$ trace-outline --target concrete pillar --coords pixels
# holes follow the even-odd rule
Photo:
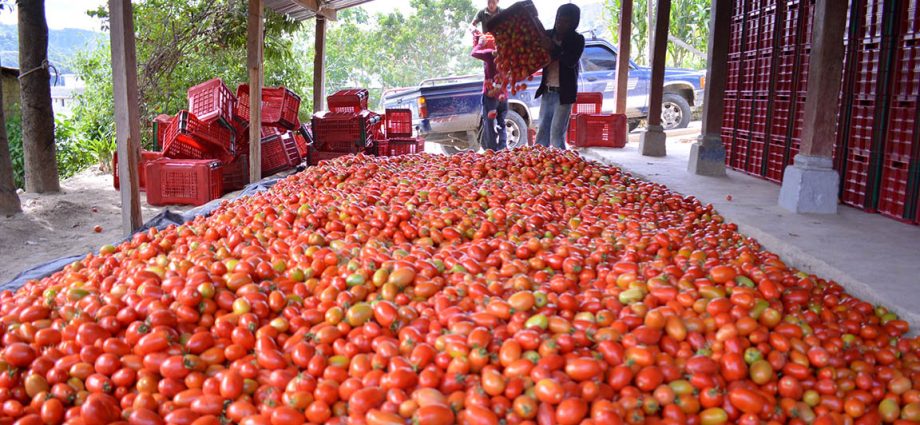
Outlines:
[[[640,154],[647,156],[666,156],[666,136],[661,125],[661,115],[663,92],[664,71],[666,59],[668,39],[670,7],[671,0],[658,0],[656,18],[651,63],[651,77],[649,94],[648,123],[647,131],[643,134],[640,143]]]
[[[324,78],[326,27],[326,18],[316,14],[315,41],[314,76],[314,81],[313,106],[314,112],[323,110],[325,95],[325,82]]]
[[[844,56],[844,32],[846,27],[847,7],[842,7],[834,0],[817,0],[814,9],[815,16],[812,35],[812,44],[804,115],[801,147],[792,164],[785,171],[779,201],[781,207],[797,213],[812,213],[833,214],[837,213],[839,176],[832,167],[836,125],[836,108],[828,105],[835,104],[839,94]]]
[[[615,114],[625,114],[628,94],[628,83],[630,63],[631,34],[632,0],[622,0],[621,6],[619,35],[618,44],[618,52],[616,73]]]
[[[699,175],[714,176],[725,176],[725,151],[721,137],[724,108],[725,81],[728,77],[727,68],[732,9],[733,0],[713,0],[711,7],[710,30],[705,92],[701,134],[697,142],[692,146],[688,167],[688,172]]]

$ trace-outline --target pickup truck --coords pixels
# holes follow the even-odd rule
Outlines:
[[[439,78],[422,81],[418,87],[394,89],[384,91],[381,108],[407,108],[413,111],[413,123],[418,135],[427,141],[441,145],[443,153],[452,154],[466,150],[478,150],[481,145],[481,99],[483,76],[479,75]],[[702,106],[705,71],[667,68],[665,72],[662,117],[662,125],[667,129],[687,127],[693,108]],[[593,38],[587,39],[581,62],[579,92],[603,92],[603,112],[612,112],[614,108],[615,78],[617,49],[604,39]],[[509,147],[513,148],[528,143],[528,129],[538,127],[540,99],[533,99],[541,78],[537,75],[527,85],[527,89],[509,97],[509,110],[506,116],[506,125]],[[630,132],[647,116],[651,68],[639,66],[630,60],[627,105]]]

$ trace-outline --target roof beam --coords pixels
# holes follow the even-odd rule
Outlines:
[[[337,12],[334,8],[327,7],[325,4],[326,2],[322,0],[292,0],[297,4],[311,11],[315,14],[330,20],[336,20]]]

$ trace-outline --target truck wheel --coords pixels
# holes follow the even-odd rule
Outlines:
[[[521,147],[526,146],[528,142],[528,128],[526,122],[519,114],[512,110],[508,110],[506,116],[505,122],[507,139],[507,149],[515,149]]]
[[[663,97],[662,106],[662,112],[661,123],[664,130],[668,130],[680,128],[686,128],[689,124],[691,117],[691,109],[688,101],[678,94],[672,93],[665,93]]]
[[[632,120],[628,120],[628,132],[630,133],[637,129],[639,126],[641,122],[642,121],[638,119],[634,119]]]

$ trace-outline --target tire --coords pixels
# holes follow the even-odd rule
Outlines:
[[[665,93],[662,102],[662,114],[661,123],[664,130],[668,130],[688,127],[692,113],[691,108],[687,100],[678,94],[672,93]]]
[[[633,120],[628,120],[628,133],[632,132],[638,128],[641,122],[641,120],[637,119],[631,119]]]
[[[515,149],[521,147],[526,146],[528,142],[528,127],[526,121],[516,112],[509,109],[507,112],[505,122],[507,137],[507,149]]]

